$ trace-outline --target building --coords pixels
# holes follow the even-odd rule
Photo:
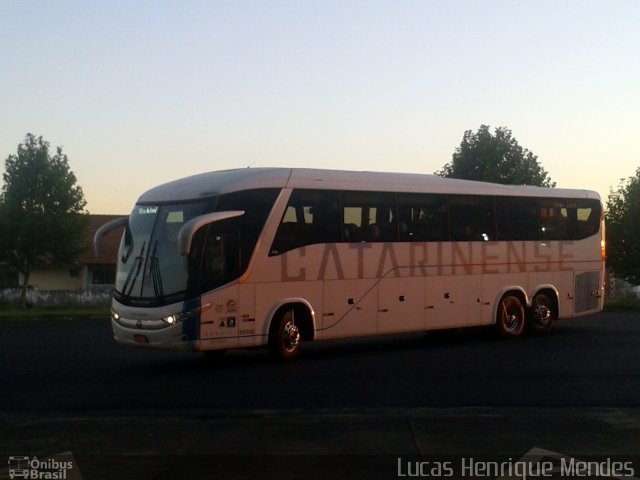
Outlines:
[[[124,227],[109,232],[102,240],[100,256],[96,255],[93,246],[93,238],[98,228],[114,219],[121,218],[123,215],[89,215],[90,220],[85,236],[85,250],[79,258],[77,265],[69,268],[57,268],[34,270],[29,278],[29,286],[35,290],[40,291],[91,291],[112,289],[115,279],[115,275],[117,254]],[[21,279],[18,273],[8,268],[0,268],[0,287],[17,287]]]
[[[97,289],[112,288],[114,284],[118,250],[123,233],[124,227],[119,228],[112,231],[105,235],[102,240],[100,250],[100,256],[96,255],[93,244],[93,239],[97,229],[109,222],[122,217],[122,215],[91,215],[89,226],[87,230],[86,242],[88,247],[84,254],[80,258],[79,265],[82,282],[81,288],[86,290]]]

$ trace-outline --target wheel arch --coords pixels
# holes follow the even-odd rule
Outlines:
[[[552,284],[542,284],[537,286],[531,291],[533,292],[529,299],[529,302],[527,303],[527,307],[531,307],[531,304],[536,295],[543,293],[548,294],[554,308],[555,318],[558,319],[559,317],[559,302],[560,296],[558,291],[556,287]]]
[[[267,315],[268,320],[265,324],[265,328],[263,335],[268,338],[275,321],[287,310],[293,309],[295,321],[300,329],[301,336],[303,341],[311,341],[315,339],[316,335],[316,323],[315,312],[311,304],[306,299],[293,297],[282,299],[270,308]]]
[[[514,286],[506,286],[497,294],[493,303],[492,312],[492,324],[497,324],[497,320],[498,310],[501,300],[507,296],[512,295],[517,297],[525,308],[530,305],[530,300],[528,295],[525,289],[522,286],[516,285]]]

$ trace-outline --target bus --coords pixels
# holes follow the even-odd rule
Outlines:
[[[434,175],[291,168],[244,168],[204,173],[163,184],[141,194],[130,215],[103,226],[93,238],[98,249],[102,237],[113,228],[125,226],[118,254],[111,318],[115,341],[126,345],[207,352],[241,348],[266,347],[278,357],[289,359],[298,356],[303,342],[343,338],[493,325],[502,336],[514,338],[526,331],[547,334],[557,320],[601,312],[603,305],[605,240],[602,203],[596,191],[505,185],[443,178]]]

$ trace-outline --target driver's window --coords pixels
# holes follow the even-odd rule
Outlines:
[[[217,226],[210,226],[204,243],[201,260],[200,281],[202,291],[207,291],[222,285],[238,277],[241,272],[241,262],[239,246],[239,235],[236,229],[230,228],[221,229]]]

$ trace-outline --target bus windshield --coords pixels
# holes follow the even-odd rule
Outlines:
[[[239,277],[245,270],[264,224],[279,191],[275,189],[257,189],[230,193],[202,200],[176,203],[148,204],[139,204],[135,206],[128,220],[128,225],[121,241],[118,257],[114,297],[118,301],[126,305],[147,307],[171,304],[219,287]],[[196,217],[216,211],[238,211],[246,212],[242,216],[213,222],[199,228],[192,240],[189,255],[182,255],[178,246],[178,233],[185,224]]]
[[[154,303],[170,303],[183,299],[187,291],[189,276],[188,256],[180,255],[177,245],[178,232],[187,221],[206,212],[211,204],[202,202],[170,205],[136,205],[130,216],[127,228],[120,245],[115,286],[116,297],[129,302],[136,301],[143,304]]]

